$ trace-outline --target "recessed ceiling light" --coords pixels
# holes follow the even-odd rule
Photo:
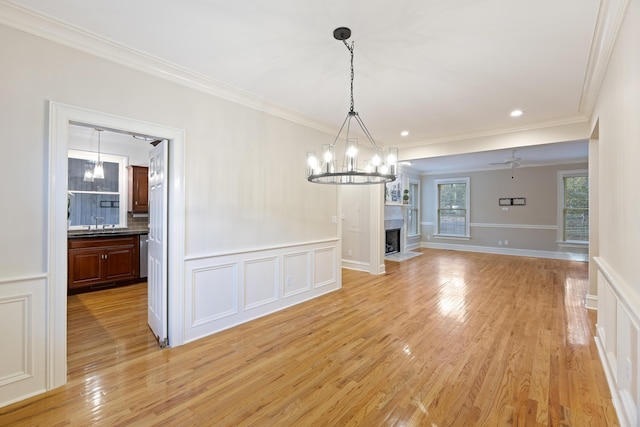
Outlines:
[[[403,161],[399,163],[402,165],[411,166],[412,164],[411,162],[407,161]]]
[[[401,132],[400,135],[404,137],[409,135],[409,131],[405,130]]]
[[[510,113],[511,117],[518,117],[522,115],[523,115],[523,111],[518,109],[517,109],[515,110],[514,110]]]

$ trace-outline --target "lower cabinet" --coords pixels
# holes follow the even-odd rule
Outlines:
[[[139,278],[139,236],[122,236],[118,237],[81,238],[68,240],[68,290],[74,290],[132,280]]]

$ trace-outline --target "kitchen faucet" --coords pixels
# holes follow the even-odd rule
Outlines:
[[[98,222],[100,221],[104,222],[105,218],[104,217],[96,216],[95,219],[95,228],[97,231],[98,227]]]

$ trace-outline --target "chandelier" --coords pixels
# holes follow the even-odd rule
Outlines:
[[[320,157],[315,151],[307,151],[307,178],[309,182],[324,184],[378,184],[396,181],[397,169],[398,149],[391,147],[385,150],[377,146],[364,123],[354,108],[353,84],[354,78],[354,68],[353,64],[354,52],[354,42],[349,45],[346,41],[351,35],[351,29],[344,27],[335,29],[333,34],[335,39],[343,42],[349,51],[351,58],[350,101],[350,109],[333,143],[322,145]],[[361,128],[359,134],[365,137],[367,143],[361,143],[351,131],[352,120]]]

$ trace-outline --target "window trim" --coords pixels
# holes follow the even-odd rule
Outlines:
[[[410,190],[412,184],[417,186],[416,197],[417,195],[417,200],[414,198],[410,200],[410,205],[408,209],[412,211],[415,211],[416,215],[415,221],[416,225],[416,233],[410,233],[410,223],[407,224],[407,237],[417,237],[421,236],[420,209],[420,199],[421,185],[420,180],[412,178],[408,178],[407,186]]]
[[[69,190],[67,187],[67,194],[70,195],[75,193],[82,194],[117,194],[120,196],[119,211],[120,222],[114,228],[127,228],[127,212],[128,190],[128,156],[101,153],[100,157],[103,162],[119,163],[119,171],[118,192],[93,192]],[[69,149],[66,157],[84,160],[91,160],[95,161],[97,157],[97,153],[88,151],[76,150]],[[86,230],[87,225],[76,225],[74,226],[69,226],[67,230]],[[66,184],[68,188],[68,181]]]
[[[561,170],[557,171],[557,232],[556,243],[561,247],[582,247],[589,244],[589,241],[564,240],[564,178],[569,177],[589,177],[588,169],[578,169],[574,170]]]
[[[453,178],[448,178],[434,179],[435,196],[434,213],[434,237],[442,238],[463,239],[471,239],[470,230],[470,212],[471,208],[470,191],[470,177],[455,177]],[[444,234],[440,233],[440,226],[438,213],[439,207],[439,185],[444,184],[455,184],[457,183],[464,183],[466,186],[466,207],[465,205],[466,213],[465,235],[449,234]]]

